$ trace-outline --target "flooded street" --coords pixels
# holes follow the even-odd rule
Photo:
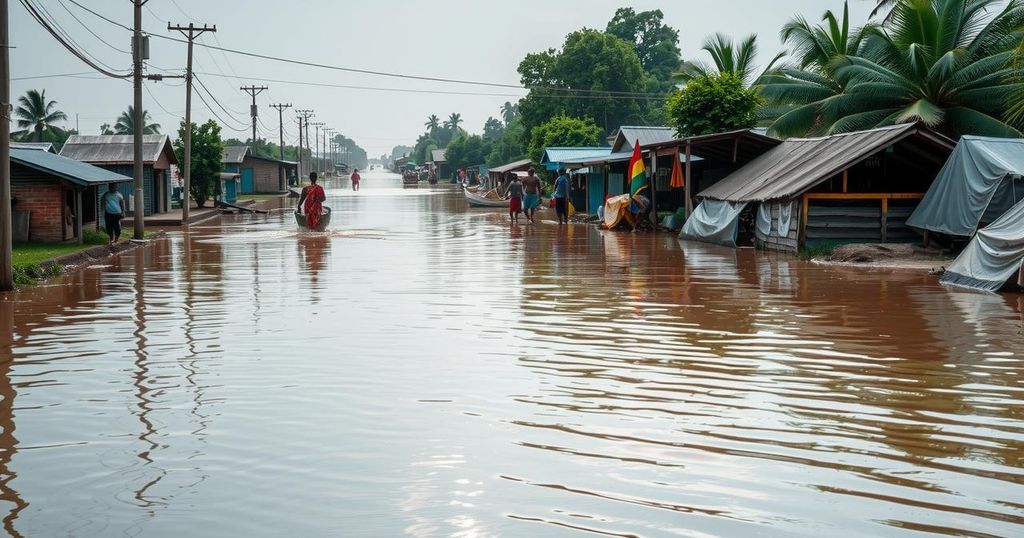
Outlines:
[[[816,266],[787,257],[678,241],[670,234],[608,233],[584,224],[558,228],[547,210],[542,224],[510,227],[501,211],[468,209],[458,190],[402,189],[398,176],[368,173],[358,194],[328,183],[328,203],[335,211],[330,234],[299,233],[289,211],[224,217],[70,276],[60,283],[12,294],[0,302],[0,427],[0,481],[3,527],[10,536],[576,536],[922,536],[1024,536],[1024,298],[948,290],[920,273]]]

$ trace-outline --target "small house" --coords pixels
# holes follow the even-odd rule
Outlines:
[[[446,156],[446,149],[436,149],[431,151],[430,160],[428,163],[430,173],[439,180],[452,178],[452,170],[448,163]]]
[[[571,201],[575,208],[589,213],[591,208],[602,203],[604,198],[603,179],[600,173],[595,173],[588,167],[573,169],[571,176],[572,180],[571,189]],[[545,149],[540,164],[547,170],[556,174],[559,169],[568,168],[566,162],[575,159],[601,157],[608,156],[612,152],[612,147],[551,147]],[[593,200],[589,199],[593,193]]]
[[[14,240],[48,242],[63,242],[75,239],[81,244],[83,226],[87,223],[100,222],[102,213],[98,202],[110,183],[131,186],[132,178],[112,171],[37,149],[24,149],[12,148],[10,153]]]
[[[755,244],[762,248],[794,253],[808,243],[887,242],[917,240],[921,236],[906,223],[953,150],[955,142],[919,123],[909,123],[863,131],[823,137],[786,140],[700,193],[701,203],[683,228],[680,237],[732,245]]]
[[[283,192],[287,189],[289,178],[297,176],[297,163],[293,162],[254,155],[248,146],[225,146],[222,162],[224,166],[222,176],[223,186],[222,191],[224,200],[233,203],[239,194],[245,194],[264,193],[271,194]]]
[[[164,134],[143,135],[143,175],[144,211],[145,215],[168,212],[171,208],[172,184],[170,172],[171,166],[178,164],[170,139]],[[93,136],[73,135],[66,141],[59,155],[78,161],[91,164],[129,177],[133,177],[134,155],[133,135],[99,135]],[[129,213],[134,210],[134,186],[130,184],[120,184],[119,189],[127,202]]]

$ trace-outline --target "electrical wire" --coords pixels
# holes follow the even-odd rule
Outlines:
[[[73,55],[95,70],[111,78],[126,79],[131,76],[129,74],[117,73],[98,64],[103,62],[94,61],[73,45],[51,26],[45,18],[35,8],[28,0],[19,0],[23,7],[29,12],[30,16],[34,19],[63,46]]]
[[[98,40],[112,49],[118,52],[131,55],[131,52],[117,47],[108,42],[102,37],[95,32],[72,12],[62,0],[58,0],[59,5],[74,19],[91,34],[98,39]]]
[[[552,86],[527,86],[515,84],[487,82],[428,76],[423,76],[339,66],[273,56],[259,53],[196,42],[194,45],[228,53],[271,61],[338,71],[403,79],[502,88],[522,90],[546,90],[551,91],[595,95],[607,98],[614,97],[660,99],[666,98],[668,94],[660,94],[607,90],[576,89]],[[67,0],[107,22],[128,30],[132,29],[99,13],[83,5],[76,0]],[[187,44],[187,40],[156,34],[152,36],[157,38]]]
[[[45,15],[44,18],[54,30],[58,31],[68,42],[78,49],[80,53],[87,55],[97,63],[105,67],[109,70],[114,71],[113,67],[99,59],[99,57],[91,53],[74,39],[71,35],[60,23],[57,18],[48,10],[44,4],[33,5],[33,7],[41,11],[40,15]],[[85,24],[79,20],[79,24]],[[110,45],[104,41],[105,44]]]
[[[232,118],[232,121],[243,124],[244,126],[245,122],[240,122],[232,115],[223,106],[209,90],[199,77],[197,77],[193,73],[193,79],[198,83],[200,88],[221,108],[227,116]],[[202,95],[202,92],[196,92],[207,106],[212,114],[226,126],[231,130],[239,132],[247,130],[246,128],[240,129],[230,125],[213,109]]]

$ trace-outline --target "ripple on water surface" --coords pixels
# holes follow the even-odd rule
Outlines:
[[[1021,298],[951,291],[916,273],[813,266],[785,257],[678,242],[673,237],[611,233],[580,225],[509,225],[501,212],[467,208],[458,190],[402,188],[394,176],[368,174],[359,193],[328,183],[328,202],[336,211],[330,232],[298,231],[286,204],[266,215],[227,216],[66,277],[66,282],[18,292],[0,301],[0,320],[6,325],[0,388],[0,490],[9,535],[527,536],[590,534],[614,536],[918,536],[1020,536],[1024,530],[1024,387],[1021,382],[1024,307]]]

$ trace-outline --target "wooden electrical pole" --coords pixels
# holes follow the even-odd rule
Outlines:
[[[260,86],[258,87],[253,85],[239,88],[250,95],[252,99],[251,109],[252,125],[252,149],[254,153],[257,141],[257,126],[258,110],[255,99],[260,93],[268,89],[266,86]]]
[[[144,185],[143,150],[144,110],[142,98],[143,85],[143,63],[148,54],[148,38],[144,38],[142,34],[142,8],[149,0],[132,0],[134,11],[133,45],[132,49],[133,57],[134,120],[133,129],[133,160],[134,202],[133,206],[134,218],[134,239],[139,240],[144,239]]]
[[[192,22],[187,27],[179,25],[175,26],[168,24],[168,31],[178,31],[184,35],[188,41],[187,49],[186,88],[185,124],[184,135],[184,167],[182,197],[182,225],[188,225],[190,216],[191,152],[191,143],[192,133],[191,110],[192,78],[193,52],[193,41],[200,35],[206,32],[216,32],[216,26],[210,27],[206,25],[197,28]]]
[[[8,0],[0,0],[0,61],[0,110],[0,291],[8,291],[14,288],[13,256],[12,249],[12,231],[13,225],[11,199],[10,166],[10,123],[12,107],[10,102],[9,23],[9,11]]]
[[[285,155],[283,133],[283,111],[293,105],[289,104],[271,104],[270,107],[278,110],[279,114],[279,150],[280,160],[284,161]],[[285,173],[283,164],[279,166],[279,190],[285,190],[285,183],[284,179]]]
[[[303,172],[307,173],[309,172],[304,165],[304,146],[303,142],[305,141],[305,145],[309,144],[308,129],[309,119],[314,116],[313,110],[304,109],[302,110],[296,110],[299,121],[299,153],[298,155],[300,171],[300,180],[301,182]]]
[[[316,152],[313,158],[313,167],[316,168],[316,172],[320,173],[319,166],[321,165],[318,163],[320,156],[320,128],[326,124],[322,122],[317,122],[312,124],[315,128],[315,132],[314,145]]]

